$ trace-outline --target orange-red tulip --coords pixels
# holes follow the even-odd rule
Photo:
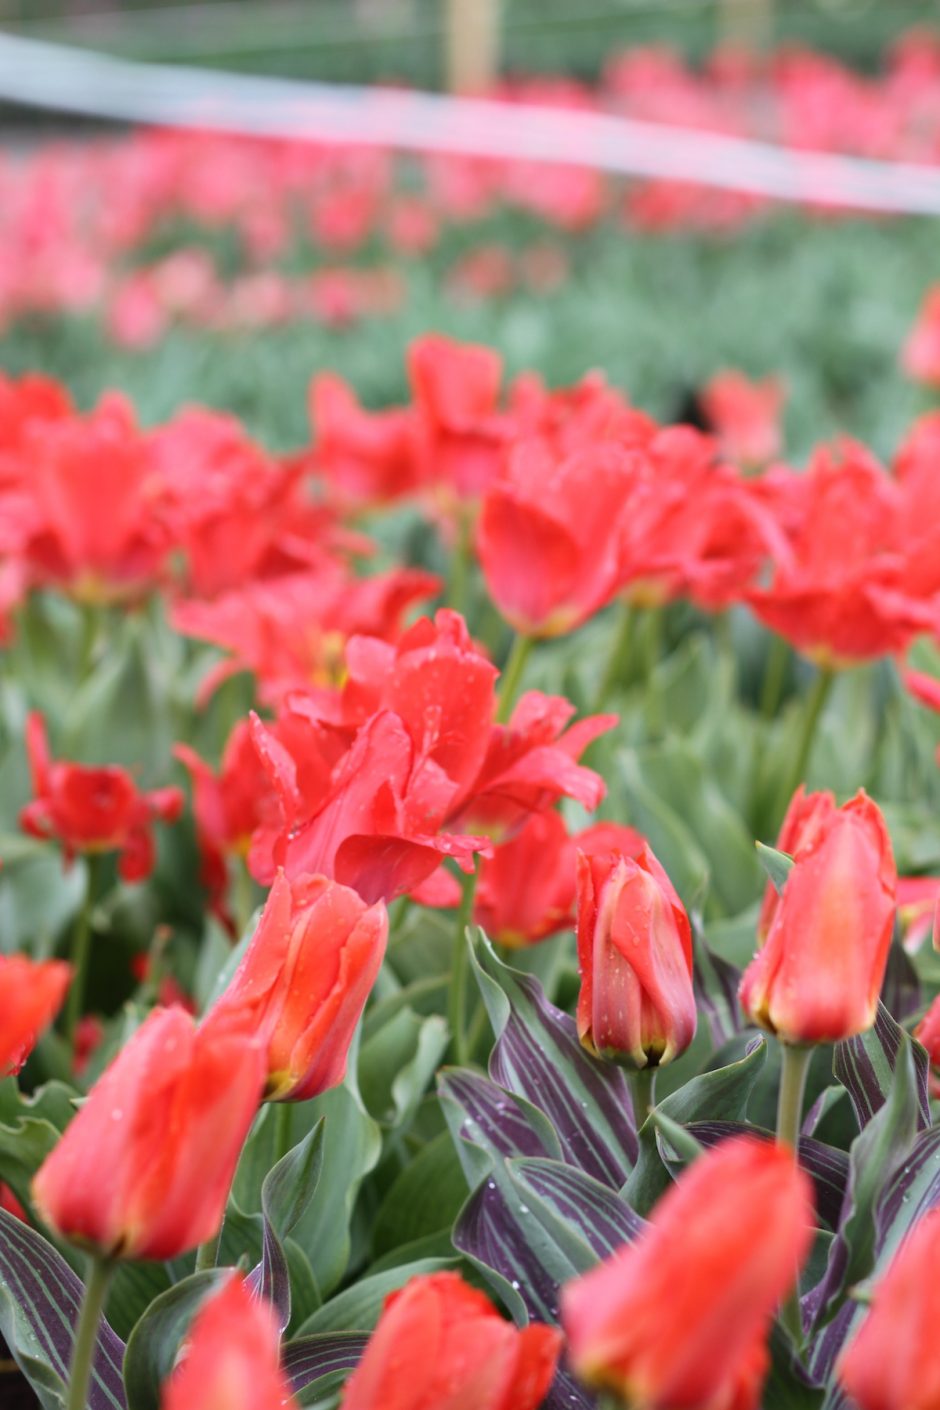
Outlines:
[[[646,843],[634,858],[611,852],[592,855],[578,854],[578,949],[581,985],[576,1014],[580,1041],[591,1052],[639,1069],[667,1064],[687,1048],[696,1030],[696,1008],[692,982],[693,960],[689,919],[667,875]]]
[[[700,1157],[658,1204],[642,1237],[563,1289],[562,1310],[571,1362],[578,1375],[592,1386],[613,1390],[634,1410],[755,1410],[769,1361],[766,1343],[774,1310],[793,1286],[812,1239],[813,1206],[810,1182],[787,1151],[751,1137],[731,1138]]]
[[[501,1317],[487,1298],[451,1272],[413,1278],[403,1290],[387,1298],[383,1311],[358,1368],[347,1385],[341,1410],[472,1410],[537,1410],[552,1381],[560,1348],[560,1333],[544,1325],[531,1325],[520,1331]]]
[[[864,1031],[874,1023],[894,922],[897,875],[889,836],[881,811],[862,790],[855,798],[826,817],[818,816],[797,851],[765,943],[746,970],[740,988],[741,1005],[752,1021],[790,1043],[836,1042]]]
[[[321,876],[303,876],[292,883],[280,872],[275,880],[255,934],[229,986],[207,1019],[206,1027],[232,1022],[257,1035],[267,1051],[266,1097],[273,1100],[306,1100],[342,1081],[354,1031],[382,962],[388,933],[387,911],[382,901],[368,907],[355,891]]]
[[[191,1017],[181,1008],[156,1009],[109,1066],[35,1177],[32,1194],[39,1214],[59,1235],[107,1257],[170,1259],[213,1237],[219,1228],[235,1167],[262,1093],[266,1068],[262,1047],[233,1025],[197,1030]]]
[[[252,1295],[241,1275],[235,1274],[203,1304],[192,1324],[182,1361],[163,1386],[160,1410],[291,1410],[296,1404],[279,1362],[279,1335],[273,1312],[266,1299]]]
[[[836,810],[835,796],[829,791],[808,793],[801,783],[790,801],[776,843],[777,850],[791,857],[811,842],[827,826]],[[758,940],[762,945],[768,936],[779,903],[779,895],[774,883],[767,881],[758,922]]]
[[[859,1410],[936,1410],[940,1405],[940,1357],[938,1353],[937,1328],[940,1317],[940,1283],[936,1277],[940,1255],[940,1211],[932,1210],[915,1226],[875,1288],[871,1309],[856,1337],[850,1343],[838,1368],[839,1379]]]
[[[52,1021],[62,1004],[71,979],[72,967],[63,961],[34,962],[22,955],[0,956],[0,1076],[6,1076],[19,1071],[34,1046],[38,1036]]]

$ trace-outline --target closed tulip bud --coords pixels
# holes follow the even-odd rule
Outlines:
[[[350,1041],[384,957],[388,928],[387,911],[382,901],[368,907],[354,890],[320,876],[302,876],[291,884],[281,872],[275,880],[255,934],[229,986],[206,1020],[206,1028],[231,1020],[257,1036],[267,1053],[266,1097],[271,1100],[306,1100],[343,1081]]]
[[[61,1006],[72,975],[72,966],[62,961],[34,962],[21,955],[0,957],[0,1077],[18,1072],[34,1046],[40,1032],[49,1025]]]
[[[940,1098],[940,995],[932,1003],[914,1031],[914,1036],[926,1050],[930,1063],[930,1084],[931,1094],[936,1098]]]
[[[32,1194],[42,1219],[61,1236],[106,1258],[171,1259],[214,1236],[219,1229],[235,1167],[262,1094],[265,1071],[263,1048],[234,1027],[198,1030],[183,1008],[155,1009],[110,1065],[37,1173]]]
[[[851,1341],[838,1367],[839,1378],[858,1410],[936,1410],[940,1405],[940,1357],[938,1353],[937,1328],[940,1317],[940,1285],[936,1276],[940,1255],[940,1211],[932,1210],[915,1226],[875,1288],[871,1308],[856,1337]]]
[[[589,1386],[614,1391],[633,1410],[756,1410],[769,1360],[766,1343],[774,1310],[793,1285],[812,1238],[813,1207],[810,1182],[787,1151],[751,1137],[737,1137],[703,1154],[656,1206],[650,1225],[638,1239],[562,1290],[562,1313],[572,1367]]]
[[[441,1273],[412,1279],[404,1289],[388,1298],[358,1367],[346,1387],[341,1410],[471,1410],[537,1410],[551,1385],[560,1349],[560,1332],[536,1323],[520,1330],[502,1318],[484,1294],[466,1285],[456,1273]]]
[[[296,1410],[296,1403],[279,1362],[279,1333],[271,1305],[265,1298],[254,1296],[238,1273],[202,1305],[192,1324],[182,1361],[163,1386],[160,1410],[272,1410]]]
[[[861,791],[854,799],[818,822],[796,854],[765,943],[745,972],[740,987],[740,1001],[750,1020],[787,1042],[800,1044],[839,1041],[867,1030],[874,1022],[893,928],[897,875],[889,836],[880,809]]]
[[[578,949],[581,985],[577,1009],[578,1032],[582,1043],[590,1052],[637,1069],[663,1066],[688,1048],[696,1029],[696,1008],[692,982],[693,960],[689,920],[670,880],[646,843],[633,858],[616,853],[578,856]]]
[[[834,795],[829,791],[808,793],[801,783],[790,801],[776,843],[777,850],[791,857],[810,843],[829,823],[832,816],[837,810]],[[758,921],[758,944],[765,943],[779,904],[779,895],[774,883],[767,881]]]

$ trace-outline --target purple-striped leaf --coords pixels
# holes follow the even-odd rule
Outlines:
[[[874,1234],[875,1258],[871,1281],[875,1283],[884,1275],[902,1241],[912,1227],[932,1209],[940,1206],[940,1129],[933,1128],[920,1133],[906,1159],[880,1194],[874,1211]],[[834,1368],[844,1346],[857,1329],[868,1309],[849,1300],[811,1342],[808,1365],[816,1384],[827,1385],[831,1380]],[[811,1324],[818,1312],[819,1292],[815,1289],[803,1300],[804,1322]],[[826,1410],[834,1410],[847,1401],[833,1384],[825,1401]]]
[[[17,1363],[46,1410],[57,1410],[63,1404],[74,1335],[82,1299],[83,1283],[52,1245],[31,1227],[0,1209],[0,1329]],[[122,1374],[124,1345],[105,1320],[101,1322],[88,1401],[89,1410],[125,1410],[126,1404]]]
[[[368,1335],[356,1332],[336,1332],[302,1337],[284,1347],[282,1354],[282,1364],[293,1393],[301,1406],[316,1404],[340,1386],[357,1366],[368,1341]]]
[[[285,1154],[265,1176],[261,1191],[263,1228],[262,1259],[249,1275],[248,1281],[252,1289],[269,1300],[274,1308],[281,1334],[285,1331],[291,1319],[291,1291],[289,1266],[283,1243],[305,1212],[316,1191],[322,1169],[324,1121],[322,1117],[299,1143]]]
[[[849,1156],[849,1174],[835,1238],[830,1248],[826,1271],[818,1286],[815,1313],[817,1326],[830,1319],[843,1303],[849,1286],[870,1274],[875,1254],[872,1212],[879,1193],[889,1182],[916,1137],[919,1119],[917,1084],[909,1036],[903,1034],[888,1098],[854,1141]]]
[[[734,966],[711,950],[696,924],[693,978],[697,1007],[708,1023],[713,1044],[716,1048],[732,1039],[743,1028],[743,1017],[737,995],[741,972]]]
[[[836,1044],[833,1061],[833,1074],[849,1093],[860,1127],[864,1128],[887,1099],[904,1031],[883,1004],[879,1004],[874,1027],[861,1035]],[[929,1061],[925,1050],[914,1041],[912,1050],[919,1112],[919,1126],[923,1129],[930,1125],[930,1114],[928,1088]]]
[[[573,1019],[549,1003],[537,979],[503,965],[484,936],[472,952],[475,973],[497,1038],[488,1069],[495,1082],[520,1096],[542,1111],[555,1131],[563,1160],[611,1187],[620,1188],[636,1160],[637,1142],[630,1089],[621,1070],[595,1060],[581,1047]]]
[[[646,1221],[636,1214],[622,1198],[585,1174],[559,1162],[539,1159],[516,1159],[510,1164],[519,1184],[579,1233],[599,1259],[609,1256],[625,1243],[636,1239],[646,1226]]]
[[[890,946],[881,995],[882,1002],[892,1016],[901,1024],[908,1019],[922,1006],[922,994],[919,976],[911,959],[900,943],[895,939]]]

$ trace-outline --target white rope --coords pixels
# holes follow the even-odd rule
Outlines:
[[[596,113],[480,99],[457,98],[415,91],[331,85],[176,66],[143,64],[24,38],[0,34],[0,98],[31,106],[114,120],[260,136],[519,161],[578,165],[627,175],[675,180],[788,201],[816,202],[871,211],[940,215],[940,168],[903,162],[891,163],[824,153],[798,152],[767,143]]]

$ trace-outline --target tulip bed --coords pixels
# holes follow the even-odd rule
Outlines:
[[[933,1410],[940,1402],[933,1291],[940,1246],[940,976],[934,916],[940,892],[940,420],[900,378],[901,346],[929,269],[873,270],[871,305],[889,306],[898,277],[912,300],[873,330],[867,371],[840,375],[837,340],[793,358],[779,369],[767,344],[755,360],[787,377],[793,423],[783,435],[784,382],[725,372],[708,351],[635,402],[570,348],[551,352],[533,307],[463,305],[460,339],[421,331],[421,300],[395,325],[401,364],[369,328],[327,335],[305,408],[296,328],[224,344],[220,329],[159,329],[152,348],[109,352],[94,320],[15,314],[0,388],[0,1327],[13,1361],[0,1393],[24,1376],[43,1410],[273,1410],[281,1405],[364,1410],[837,1410]],[[768,220],[722,246],[690,242],[632,252],[635,273],[698,260],[700,277],[751,250],[755,280],[788,223]],[[845,223],[806,228],[815,252],[932,249],[933,228]],[[925,386],[940,380],[936,310],[928,301],[903,360]],[[892,92],[921,93],[917,58],[937,60],[927,41],[898,58]],[[176,405],[191,382],[251,415]],[[577,278],[552,297],[543,328],[562,307],[576,326]],[[526,366],[525,310],[549,365]],[[682,386],[699,391],[693,426],[677,413]],[[886,367],[897,395],[871,385]]]

